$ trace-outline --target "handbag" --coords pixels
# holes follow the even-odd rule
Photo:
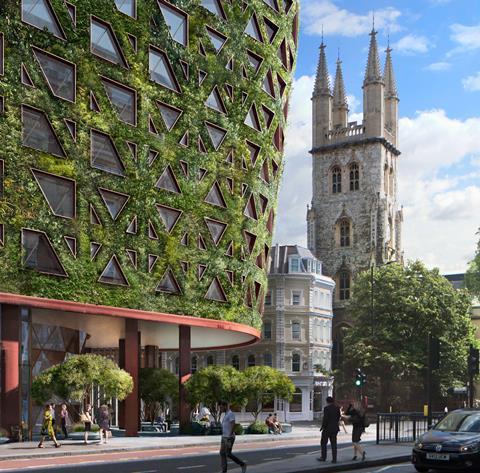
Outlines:
[[[87,423],[85,422],[90,422],[89,418],[88,417],[85,413],[81,413],[80,418],[80,422]]]

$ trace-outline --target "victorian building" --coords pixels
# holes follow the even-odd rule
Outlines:
[[[313,161],[313,189],[311,206],[307,212],[308,236],[308,247],[323,264],[325,274],[336,280],[333,332],[334,342],[334,364],[339,363],[343,350],[341,338],[342,330],[349,322],[344,303],[351,297],[352,282],[358,273],[370,267],[393,261],[401,262],[403,258],[401,236],[402,212],[397,205],[397,161],[400,154],[398,147],[398,96],[391,55],[391,48],[387,48],[384,68],[381,72],[377,41],[377,32],[372,30],[366,71],[363,83],[363,119],[361,123],[349,122],[347,102],[341,60],[337,61],[335,81],[332,94],[327,65],[326,47],[322,40],[316,79],[312,98],[313,110],[313,144],[311,152]]]

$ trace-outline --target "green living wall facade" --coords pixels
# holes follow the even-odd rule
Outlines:
[[[220,1],[210,0],[70,0],[4,0],[0,6],[0,291],[13,293],[233,321],[259,327],[266,279],[266,268],[282,165],[283,141],[291,77],[295,62],[298,21],[298,3],[285,0]]]

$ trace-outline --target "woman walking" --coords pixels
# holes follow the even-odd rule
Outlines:
[[[352,432],[352,440],[354,451],[353,461],[357,460],[357,456],[361,456],[361,460],[364,461],[366,456],[366,452],[360,444],[361,440],[361,436],[365,430],[365,411],[359,402],[355,402],[353,406],[349,406],[345,414],[347,419],[349,419],[353,427]]]
[[[110,413],[107,405],[102,405],[99,411],[98,422],[100,429],[100,443],[107,444],[107,440],[110,427]]]
[[[60,417],[61,419],[61,428],[64,436],[64,440],[68,438],[67,424],[68,426],[70,424],[68,411],[67,406],[66,404],[62,404],[61,407]]]
[[[41,439],[38,448],[44,448],[43,444],[46,436],[49,436],[53,441],[56,448],[62,446],[57,442],[53,426],[51,405],[47,404],[45,407],[41,432]]]
[[[84,444],[87,445],[88,443],[88,436],[92,426],[93,420],[92,409],[90,404],[87,404],[85,409],[81,415],[81,420],[84,424]]]

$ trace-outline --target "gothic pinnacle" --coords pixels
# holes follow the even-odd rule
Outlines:
[[[331,95],[331,90],[326,57],[325,50],[326,46],[322,38],[322,42],[320,46],[320,50],[319,61],[317,69],[316,78],[313,95]]]
[[[342,108],[344,107],[348,107],[346,96],[345,87],[341,65],[342,61],[338,57],[337,64],[336,73],[334,85],[333,102],[334,107]]]
[[[386,51],[386,57],[384,70],[385,96],[388,98],[395,97],[393,98],[398,98],[398,94],[394,71],[391,56],[392,49],[391,49],[389,44]]]
[[[381,72],[377,41],[376,39],[377,31],[373,28],[370,34],[370,44],[366,72],[364,81],[364,85],[377,82],[382,81],[382,77]]]

